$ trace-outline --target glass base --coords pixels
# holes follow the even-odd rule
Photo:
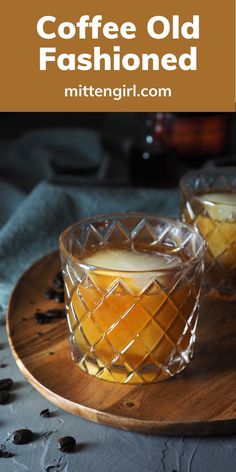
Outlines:
[[[193,352],[195,341],[195,335],[192,335],[190,339],[189,345],[185,351],[178,352],[174,351],[170,356],[164,366],[160,364],[156,361],[151,364],[147,364],[144,359],[140,363],[139,367],[134,370],[128,364],[120,365],[117,362],[112,365],[106,365],[98,358],[88,353],[84,355],[79,349],[73,339],[73,334],[70,339],[72,357],[80,369],[88,374],[100,379],[122,384],[143,384],[160,382],[168,379],[174,376],[184,370],[190,362],[193,356]]]

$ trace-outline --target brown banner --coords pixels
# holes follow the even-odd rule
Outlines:
[[[235,15],[234,0],[221,3],[211,0],[175,0],[138,2],[133,0],[115,2],[88,0],[84,2],[51,0],[36,2],[22,1],[20,2],[2,2],[0,40],[1,58],[0,111],[222,111],[235,111],[235,48],[234,29]]]

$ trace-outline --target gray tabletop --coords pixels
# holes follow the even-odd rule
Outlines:
[[[0,443],[6,446],[7,450],[15,454],[14,457],[6,459],[0,458],[0,472],[18,472],[22,471],[37,472],[52,472],[56,471],[79,472],[142,472],[146,471],[161,472],[234,472],[236,468],[236,437],[229,436],[221,437],[160,437],[127,432],[93,423],[67,413],[51,404],[28,383],[20,373],[10,352],[5,334],[2,329],[0,358],[0,362],[9,364],[4,368],[0,369],[1,378],[10,377],[15,380],[10,403],[0,407],[1,411],[0,424]],[[16,429],[29,427],[35,434],[34,441],[26,445],[13,445],[9,439],[9,434]],[[78,446],[74,453],[62,453],[57,450],[57,438],[70,434],[76,438]],[[44,418],[39,416],[40,411],[48,407],[53,414],[51,418]]]
[[[236,436],[214,437],[162,437],[131,433],[95,424],[69,414],[51,404],[26,381],[17,367],[9,348],[4,326],[6,309],[10,294],[19,276],[36,260],[56,247],[58,236],[64,227],[82,216],[114,211],[145,211],[174,216],[178,215],[178,204],[177,191],[168,191],[120,188],[113,189],[82,185],[80,181],[72,185],[48,176],[51,180],[37,184],[33,176],[35,166],[25,158],[24,167],[13,166],[14,160],[9,153],[7,158],[0,161],[0,170],[5,179],[0,180],[0,319],[1,326],[0,355],[0,365],[7,365],[0,368],[0,379],[10,377],[15,381],[8,404],[0,406],[0,443],[15,455],[10,458],[0,458],[0,472],[18,472],[22,471],[39,472],[65,471],[70,472],[133,472],[145,471],[162,472],[232,472],[236,471]],[[26,426],[34,432],[34,440],[26,445],[14,445],[9,439],[9,434],[16,430]],[[76,438],[78,445],[74,453],[62,453],[57,450],[57,437],[71,435]],[[46,173],[44,155],[39,165],[39,156],[34,149],[32,155],[37,157],[37,171]],[[48,407],[53,415],[49,418],[40,417],[40,411]],[[14,155],[20,152],[19,148],[12,151]],[[8,167],[12,158],[12,165]]]

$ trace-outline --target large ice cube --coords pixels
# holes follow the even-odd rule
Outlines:
[[[203,194],[200,198],[202,202],[210,217],[214,220],[220,221],[231,220],[236,220],[236,193],[231,193],[224,192],[220,193],[213,193]]]
[[[83,263],[110,270],[127,271],[140,271],[159,270],[173,267],[179,264],[180,261],[178,257],[174,255],[169,255],[157,253],[148,253],[116,248],[109,248],[99,250],[93,254],[83,259],[82,263]]]
[[[167,273],[157,273],[163,269],[168,269],[179,265],[181,261],[179,257],[175,255],[171,255],[156,253],[148,253],[129,250],[116,248],[107,248],[98,250],[98,251],[82,260],[82,264],[94,266],[98,269],[92,270],[88,270],[88,275],[100,289],[105,290],[110,286],[116,283],[117,278],[121,279],[128,288],[136,295],[140,294],[151,284],[154,279],[160,282],[162,286],[169,285],[171,276]]]

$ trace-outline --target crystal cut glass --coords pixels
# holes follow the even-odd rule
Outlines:
[[[235,296],[236,282],[236,168],[229,167],[227,168],[214,168],[207,170],[202,170],[191,172],[182,178],[180,182],[181,206],[182,220],[193,225],[198,228],[207,243],[207,248],[205,260],[205,269],[206,273],[205,280],[206,289],[216,294],[226,296]]]
[[[203,268],[204,240],[196,230],[190,226],[177,221],[140,214],[114,214],[98,216],[81,221],[65,230],[60,239],[60,249],[66,296],[66,307],[72,353],[74,360],[82,370],[100,379],[123,383],[145,383],[161,381],[173,376],[184,369],[192,358],[199,311],[199,300]]]

